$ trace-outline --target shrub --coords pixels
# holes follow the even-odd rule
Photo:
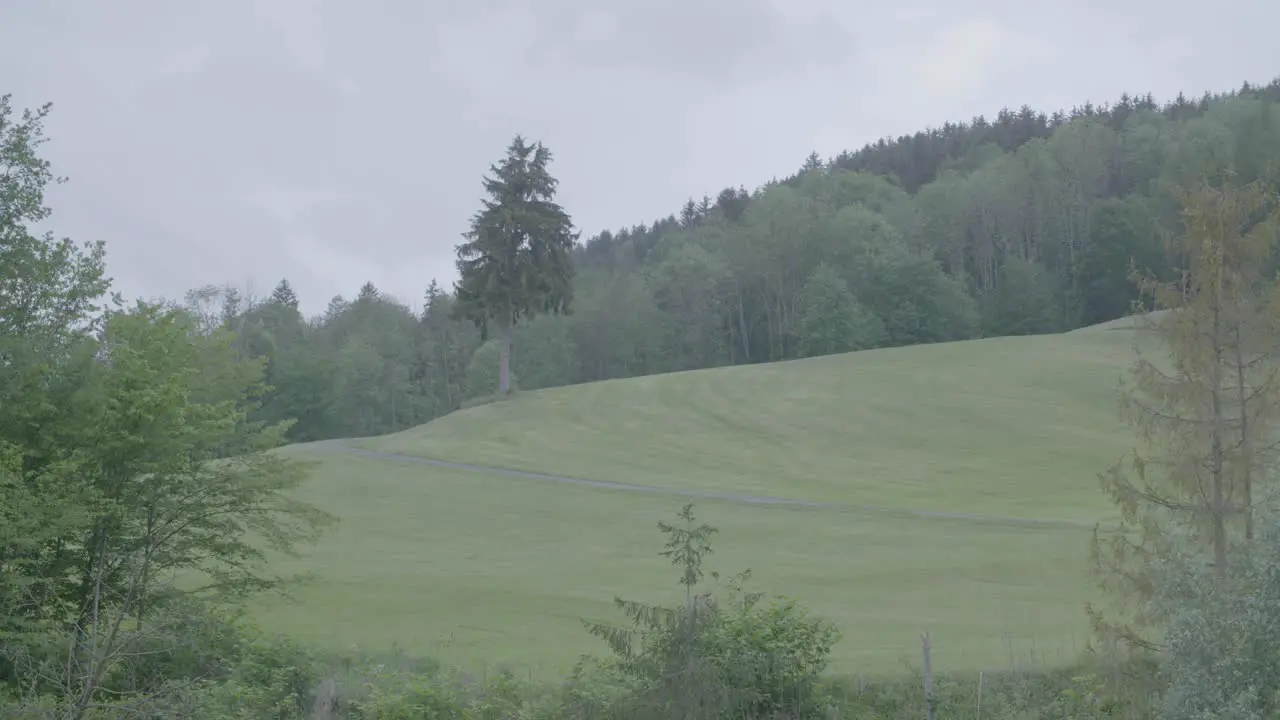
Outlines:
[[[839,634],[831,623],[810,617],[795,601],[779,598],[765,605],[762,594],[742,591],[748,571],[729,579],[724,599],[711,592],[695,592],[702,575],[702,559],[712,552],[710,537],[718,531],[709,525],[698,525],[689,504],[678,514],[682,524],[659,523],[659,529],[669,537],[663,554],[682,570],[681,583],[687,589],[682,606],[662,607],[618,599],[614,601],[632,623],[630,628],[588,622],[588,630],[606,641],[615,654],[614,670],[630,692],[614,708],[620,716],[634,718],[762,717],[777,714],[793,717],[816,716],[821,713],[816,684]]]
[[[838,630],[829,622],[813,618],[792,599],[776,598],[764,606],[759,595],[748,595],[726,608],[722,603],[715,622],[711,624],[702,641],[702,652],[715,663],[726,685],[751,694],[748,708],[753,716],[794,711],[807,715],[817,714],[819,707],[817,689],[820,675],[825,671],[832,647],[839,638]]]
[[[1166,619],[1165,640],[1168,657],[1165,670],[1169,686],[1164,701],[1162,716],[1175,720],[1190,720],[1209,717],[1247,720],[1280,716],[1280,648],[1275,639],[1280,636],[1280,517],[1273,510],[1260,516],[1258,535],[1251,547],[1238,547],[1230,556],[1226,571],[1220,575],[1188,542],[1160,566],[1156,607]]]

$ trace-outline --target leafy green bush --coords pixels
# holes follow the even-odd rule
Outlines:
[[[762,605],[760,595],[749,594],[732,604],[721,604],[715,622],[710,624],[702,642],[702,652],[713,661],[728,685],[751,693],[750,712],[755,716],[799,710],[808,716],[821,710],[817,691],[819,678],[826,669],[831,649],[839,638],[838,630],[831,623],[813,618],[795,600],[779,598]]]
[[[1274,509],[1259,517],[1258,533],[1252,546],[1234,549],[1222,574],[1188,543],[1161,566],[1156,606],[1166,620],[1165,641],[1168,656],[1165,669],[1168,686],[1161,715],[1172,720],[1190,720],[1210,717],[1243,720],[1277,717],[1280,713],[1280,633],[1280,518]]]
[[[811,617],[794,601],[780,598],[766,604],[761,593],[746,593],[741,587],[750,574],[745,572],[728,579],[724,595],[695,591],[703,576],[702,559],[712,552],[710,537],[718,531],[709,525],[698,525],[690,504],[679,513],[680,525],[659,524],[659,529],[669,537],[663,554],[682,570],[680,584],[685,586],[685,603],[677,607],[662,607],[618,599],[614,601],[632,623],[630,628],[588,622],[589,631],[605,640],[616,655],[613,668],[631,692],[614,709],[622,717],[765,717],[773,715],[816,718],[825,710],[817,692],[819,675],[825,670],[830,651],[840,635],[832,623]]]
[[[543,688],[521,680],[509,672],[499,672],[478,683],[451,672],[434,672],[426,673],[389,670],[384,666],[369,667],[365,683],[367,695],[346,704],[347,717],[362,720],[405,720],[423,718],[439,718],[443,720],[508,720],[514,718],[544,718],[563,717],[556,706],[554,695]]]
[[[1055,670],[1032,672],[1003,672],[936,677],[934,684],[934,706],[937,718],[948,720],[1029,720],[1040,718],[1059,720],[1151,720],[1155,717],[1148,691],[1154,678],[1154,668],[1139,660],[1119,667],[1092,658],[1080,665]],[[849,677],[827,678],[821,684],[821,695],[837,717],[863,720],[916,719],[926,717],[921,677],[917,675],[880,678],[870,682],[856,683]]]
[[[353,703],[350,710],[353,717],[371,720],[416,720],[420,718],[438,718],[442,720],[462,720],[469,717],[464,700],[455,689],[419,676],[411,676],[393,684],[373,684],[368,698]]]

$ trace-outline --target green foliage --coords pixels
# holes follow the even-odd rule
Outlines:
[[[511,143],[503,160],[489,169],[493,176],[484,178],[484,187],[489,196],[473,219],[471,230],[465,235],[467,241],[457,247],[460,279],[455,288],[457,314],[475,322],[484,331],[492,321],[502,328],[515,327],[522,319],[544,313],[556,314],[567,311],[571,303],[573,270],[569,255],[576,237],[568,214],[553,200],[557,183],[547,170],[552,157],[550,151],[539,143],[530,145],[519,135]]]
[[[950,720],[1022,720],[1032,718],[1061,718],[1065,720],[1151,720],[1157,716],[1153,712],[1151,691],[1156,685],[1151,667],[1145,665],[1113,666],[1089,661],[1081,665],[1043,672],[1002,672],[935,677],[934,695],[936,716]],[[855,685],[849,678],[830,679],[822,689],[837,717],[885,719],[926,717],[926,711],[918,673],[913,677],[864,681]],[[1123,685],[1107,679],[1124,677]]]
[[[0,95],[0,165],[6,169],[0,176],[0,352],[7,356],[14,351],[9,345],[19,339],[49,343],[80,327],[98,308],[97,302],[109,287],[103,275],[104,246],[101,242],[78,247],[67,239],[55,239],[51,233],[33,237],[30,227],[51,217],[51,210],[44,205],[45,190],[55,179],[49,162],[39,157],[38,148],[45,142],[42,123],[52,108],[49,104],[15,118],[9,95]]]
[[[1280,518],[1272,509],[1262,517],[1255,544],[1234,549],[1225,578],[1205,562],[1203,553],[1193,542],[1180,541],[1157,568],[1156,611],[1166,620],[1164,636],[1168,658],[1165,670],[1169,685],[1161,717],[1176,720],[1216,717],[1250,720],[1275,717],[1280,711],[1280,647],[1273,641],[1280,629]]]
[[[709,367],[725,364],[729,355],[728,339],[716,330],[727,299],[728,270],[722,259],[712,252],[697,245],[676,246],[666,258],[652,268],[645,278],[654,306],[660,314],[661,360],[658,367],[663,370]]]
[[[330,517],[291,496],[311,466],[268,452],[282,444],[291,422],[266,423],[252,417],[267,389],[263,359],[246,357],[243,340],[229,329],[248,324],[237,294],[202,290],[189,295],[189,308],[141,303],[126,312],[98,305],[109,284],[103,277],[101,244],[78,248],[69,241],[32,237],[29,225],[49,218],[42,194],[53,175],[36,153],[46,108],[13,122],[7,98],[0,100],[0,238],[0,534],[0,688],[21,693],[25,705],[50,707],[66,718],[92,717],[161,698],[183,666],[213,667],[182,648],[199,633],[191,609],[197,597],[228,604],[285,581],[266,569],[267,552],[286,553],[315,538]]]
[[[49,163],[36,154],[43,141],[43,120],[51,109],[48,105],[15,118],[8,96],[0,96],[0,182],[0,455],[37,473],[56,461],[56,449],[50,446],[60,408],[69,402],[92,358],[94,322],[110,282],[104,276],[104,246],[100,243],[78,246],[67,239],[33,235],[31,226],[49,219],[52,211],[44,205],[44,192],[54,179]]]
[[[710,631],[702,649],[733,688],[750,689],[749,711],[756,717],[787,713],[820,714],[822,699],[818,691],[820,678],[826,669],[829,653],[840,635],[832,624],[812,617],[793,599],[776,599],[763,606],[759,595],[739,593]]]
[[[538,316],[514,332],[513,345],[518,350],[513,353],[510,381],[513,387],[521,385],[537,388],[553,387],[570,384],[573,379],[573,345],[568,335],[569,325],[552,316]],[[490,390],[498,389],[495,384]]]
[[[184,312],[140,304],[131,312],[111,314],[104,329],[102,364],[90,389],[92,404],[83,409],[94,425],[83,433],[83,446],[97,448],[85,461],[112,470],[97,487],[102,499],[112,503],[116,540],[136,542],[155,572],[196,570],[222,592],[267,587],[275,582],[251,570],[265,558],[261,548],[246,539],[253,535],[284,553],[311,539],[330,518],[285,494],[304,480],[311,466],[264,452],[280,445],[288,424],[266,425],[248,418],[262,390],[262,362],[238,358],[230,332],[199,335]],[[119,523],[138,523],[133,529]]]
[[[679,582],[686,588],[686,601],[691,603],[694,589],[703,576],[702,565],[704,557],[712,552],[710,539],[719,530],[706,524],[697,525],[692,504],[686,504],[676,516],[682,521],[682,525],[674,525],[663,522],[658,522],[658,529],[668,537],[661,555],[683,571]]]
[[[1119,618],[1096,607],[1089,609],[1095,631],[1103,640],[1120,640],[1145,649],[1157,646],[1149,631],[1158,630],[1158,619],[1150,613],[1149,600],[1154,590],[1150,569],[1170,549],[1170,536],[1190,532],[1213,557],[1217,573],[1227,572],[1231,544],[1252,541],[1254,503],[1271,485],[1275,463],[1271,440],[1280,417],[1280,374],[1276,364],[1280,343],[1277,280],[1264,269],[1275,248],[1280,209],[1272,192],[1258,182],[1238,186],[1227,172],[1218,186],[1202,180],[1182,192],[1184,230],[1177,245],[1184,262],[1176,282],[1145,276],[1140,284],[1163,312],[1152,323],[1168,356],[1160,362],[1139,353],[1122,407],[1149,450],[1115,465],[1101,475],[1101,487],[1121,512],[1119,525],[1095,530],[1091,549],[1097,576],[1122,611]]]
[[[480,683],[470,683],[449,673],[426,674],[418,673],[388,673],[384,668],[375,668],[366,682],[367,697],[351,703],[350,717],[362,720],[416,720],[420,718],[434,718],[458,720],[507,720],[511,718],[551,718],[559,715],[548,712],[547,702],[541,698],[541,689],[518,679],[508,672],[500,672]]]
[[[680,584],[686,589],[683,606],[666,607],[619,599],[614,601],[632,624],[629,628],[587,621],[589,632],[605,640],[616,657],[614,669],[631,691],[619,704],[625,717],[712,717],[821,716],[822,706],[816,690],[819,676],[825,669],[830,650],[839,637],[834,625],[811,617],[793,601],[780,599],[762,607],[763,595],[741,589],[749,572],[728,579],[726,597],[696,590],[703,575],[702,560],[713,551],[709,540],[718,530],[697,521],[690,504],[678,513],[679,524],[659,523],[659,528],[667,537],[663,554],[681,571]]]
[[[569,215],[554,200],[557,181],[547,172],[552,153],[539,143],[530,146],[518,135],[508,147],[506,157],[490,170],[494,175],[483,180],[488,197],[482,210],[474,216],[465,242],[457,246],[459,281],[455,283],[453,317],[471,320],[480,330],[482,340],[486,339],[491,323],[498,327],[500,346],[499,394],[509,393],[509,369],[510,331],[522,322],[542,314],[557,315],[568,312],[572,301],[574,266],[570,256],[577,238]]]
[[[575,247],[540,256],[560,268],[552,285],[521,285],[535,319],[512,328],[515,367],[525,390],[681,370],[784,360],[852,349],[1067,330],[1119,318],[1140,298],[1129,278],[1131,269],[1168,281],[1180,259],[1167,242],[1182,230],[1177,189],[1201,176],[1276,183],[1280,141],[1280,83],[1192,100],[1180,98],[1160,106],[1150,97],[1126,97],[1111,107],[1086,106],[1048,115],[1025,108],[970,123],[956,123],[808,165],[793,177],[755,189],[729,188],[702,202],[692,198],[674,215],[600,234]],[[258,418],[275,421],[292,418],[291,441],[389,433],[448,414],[467,401],[466,368],[493,319],[477,308],[504,302],[498,254],[477,255],[471,295],[444,292],[434,283],[421,316],[370,285],[352,302],[337,297],[323,316],[307,319],[282,311],[297,301],[285,282],[266,302],[217,290],[207,319],[235,330],[242,353],[267,359],[268,392]],[[462,247],[518,241],[498,232],[506,212],[530,228],[569,230],[566,211],[552,202],[549,156],[521,139],[485,180],[490,193]],[[557,296],[574,298],[572,316],[548,311],[532,298]],[[532,278],[532,249],[512,267]],[[548,230],[552,246],[569,241]]]
[[[1161,279],[1168,279],[1170,269],[1157,219],[1150,208],[1150,203],[1139,196],[1130,196],[1122,199],[1113,198],[1101,201],[1095,208],[1091,221],[1090,234],[1094,242],[1084,261],[1084,273],[1088,280],[1084,293],[1083,322],[1092,324],[1123,316],[1140,297],[1130,275],[1133,270],[1139,269]]]
[[[283,720],[310,718],[322,666],[313,653],[285,639],[263,636],[255,628],[231,626],[236,644],[217,659],[221,662],[212,673],[183,675],[181,667],[167,667],[165,675],[172,679],[169,685],[155,693],[164,715],[209,718],[213,720],[248,720],[262,718]],[[207,650],[196,641],[192,643],[194,649]]]
[[[233,614],[202,603],[185,600],[171,604],[163,613],[151,616],[146,637],[123,655],[103,681],[101,697],[86,704],[74,693],[30,692],[40,689],[26,684],[8,697],[0,688],[0,716],[42,718],[197,717],[233,720],[264,718],[308,718],[321,666],[314,654],[290,641],[265,635]],[[46,684],[67,673],[67,657],[49,656],[47,667],[32,669],[44,674]],[[65,646],[66,640],[51,636],[51,648]],[[38,663],[42,659],[28,655],[23,662]],[[6,715],[6,701],[14,710]]]
[[[271,301],[281,306],[295,310],[298,308],[298,299],[287,279],[282,279],[277,285],[272,294]]]
[[[803,356],[816,356],[876,347],[886,339],[885,330],[879,318],[857,302],[844,279],[830,266],[821,263],[810,276],[800,296],[799,345]]]
[[[979,326],[978,303],[967,293],[960,282],[944,274],[934,259],[913,254],[893,253],[878,257],[871,265],[865,283],[873,300],[868,305],[884,322],[892,345],[906,345],[967,339],[976,336]]]
[[[632,627],[589,626],[617,655],[603,673],[581,672],[551,694],[502,673],[478,682],[440,671],[361,665],[357,690],[339,688],[311,651],[254,634],[227,617],[227,610],[255,592],[284,586],[265,561],[311,541],[332,518],[295,499],[310,466],[272,451],[287,440],[384,433],[422,423],[508,386],[511,330],[523,348],[516,363],[530,387],[999,334],[1042,333],[1115,318],[1138,296],[1121,282],[1134,269],[1166,282],[1180,263],[1192,268],[1182,284],[1160,283],[1161,305],[1179,307],[1162,326],[1175,348],[1173,377],[1147,362],[1138,373],[1151,405],[1136,408],[1146,434],[1173,451],[1105,484],[1145,546],[1121,532],[1112,548],[1146,561],[1165,554],[1162,583],[1137,572],[1125,578],[1157,597],[1170,648],[1168,717],[1274,716],[1280,662],[1268,648],[1280,605],[1270,599],[1276,541],[1266,529],[1254,544],[1254,496],[1271,477],[1268,454],[1275,396],[1272,285],[1275,227],[1260,222],[1280,174],[1280,82],[1272,86],[1159,107],[1148,97],[1047,118],[1028,109],[885,143],[824,163],[815,153],[791,179],[686,202],[679,214],[576,244],[568,214],[555,202],[548,150],[517,137],[484,185],[490,196],[458,250],[461,278],[450,297],[433,283],[420,317],[367,282],[352,302],[336,297],[322,318],[305,319],[286,280],[262,303],[229,287],[195,289],[181,306],[140,304],[127,311],[107,310],[102,244],[78,246],[31,229],[51,217],[43,193],[55,176],[38,154],[47,107],[15,117],[6,95],[0,102],[0,443],[0,703],[47,716],[302,717],[340,712],[352,717],[816,716],[831,708],[918,713],[909,702],[863,703],[819,686],[837,632],[792,601],[742,591],[743,574],[704,592],[702,566],[714,531],[684,509],[677,524],[659,524],[686,591],[683,605],[669,607],[617,600]],[[1142,705],[1092,671],[997,690],[986,716],[1118,717]],[[971,685],[943,678],[938,693],[953,718],[967,713]],[[1212,571],[1185,546],[1187,539],[1216,553]],[[1258,192],[1244,199],[1222,190],[1237,178]],[[585,280],[577,316],[568,316],[576,277]],[[1200,193],[1183,208],[1181,190],[1195,183]],[[1168,249],[1162,241],[1176,235],[1194,240]],[[484,342],[492,322],[500,338]]]
[[[69,449],[45,474],[9,473],[4,500],[39,509],[32,492],[54,479],[61,490],[46,496],[57,500],[61,519],[35,536],[45,541],[34,547],[18,537],[0,547],[0,555],[22,559],[7,567],[4,610],[26,630],[3,649],[11,664],[11,677],[33,692],[71,698],[76,713],[88,711],[103,693],[147,696],[158,689],[134,660],[181,644],[185,636],[184,599],[199,596],[227,603],[285,582],[266,568],[267,551],[286,553],[313,539],[332,518],[289,495],[309,472],[309,465],[265,452],[279,445],[287,425],[270,426],[247,419],[255,396],[261,392],[262,363],[238,358],[229,332],[202,333],[196,320],[182,310],[140,304],[130,312],[111,312],[103,327],[97,361],[83,377],[73,405],[64,406],[50,432]],[[41,669],[70,663],[76,672],[59,674]]]
[[[1027,335],[1054,332],[1060,329],[1062,312],[1055,305],[1055,292],[1052,279],[1038,263],[1015,257],[1008,257],[1001,268],[999,286],[991,298],[990,327],[993,335]]]
[[[371,686],[369,699],[354,704],[354,711],[358,716],[372,720],[414,720],[418,718],[439,718],[443,720],[461,720],[469,717],[464,700],[453,688],[415,678],[407,682],[389,686],[375,684]]]
[[[463,393],[464,400],[470,401],[495,395],[499,388],[499,368],[500,340],[492,339],[481,345],[475,350],[466,366]],[[513,372],[509,377],[510,389],[518,389],[518,379]]]

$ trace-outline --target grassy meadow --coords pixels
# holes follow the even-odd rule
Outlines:
[[[1000,338],[860,352],[779,363],[677,373],[544,390],[465,410],[401,433],[359,441],[359,446],[379,451],[598,480],[785,497],[845,504],[1090,522],[1109,509],[1095,482],[1096,473],[1130,446],[1130,433],[1117,417],[1116,385],[1133,360],[1131,332],[1088,329],[1060,335]]]
[[[1092,595],[1085,577],[1088,525],[1109,513],[1095,474],[1132,444],[1116,414],[1115,385],[1132,359],[1132,333],[1096,328],[1061,335],[996,339],[865,352],[775,364],[682,373],[525,393],[503,403],[472,408],[396,435],[353,441],[361,447],[391,453],[598,480],[814,500],[832,504],[816,508],[768,506],[710,499],[697,501],[698,516],[721,529],[707,567],[727,574],[750,567],[754,588],[789,595],[839,624],[845,638],[835,648],[832,671],[892,675],[916,659],[920,631],[933,634],[937,668],[960,671],[1065,663],[1076,657],[1087,635],[1082,604]],[[286,452],[323,461],[304,494],[343,522],[291,569],[316,571],[316,579],[297,593],[297,602],[271,601],[259,613],[267,627],[333,647],[398,648],[476,670],[506,665],[519,672],[551,677],[566,672],[580,653],[605,650],[581,628],[580,618],[613,619],[612,597],[677,601],[677,574],[662,557],[656,522],[671,519],[684,498],[588,487],[353,455],[329,443],[287,448]],[[1058,521],[1043,524],[923,517],[861,508],[868,506]]]

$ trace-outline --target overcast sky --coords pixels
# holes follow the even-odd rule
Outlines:
[[[282,276],[292,281],[307,312],[320,311],[335,293],[351,297],[366,279],[416,307],[430,279],[453,282],[453,248],[479,202],[481,177],[516,132],[546,143],[553,152],[562,201],[586,236],[675,212],[686,198],[742,184],[750,188],[795,170],[812,149],[827,157],[877,138],[1027,103],[1041,110],[1112,99],[1125,90],[1170,95],[1223,89],[1280,75],[1274,29],[1280,26],[1280,4],[1270,0],[1128,0],[1048,2],[1002,0],[858,2],[843,0],[0,0],[0,93],[12,93],[19,107],[54,102],[45,153],[71,181],[51,194],[58,234],[107,241],[109,269],[125,296],[178,296],[191,286],[229,282],[265,295]]]

